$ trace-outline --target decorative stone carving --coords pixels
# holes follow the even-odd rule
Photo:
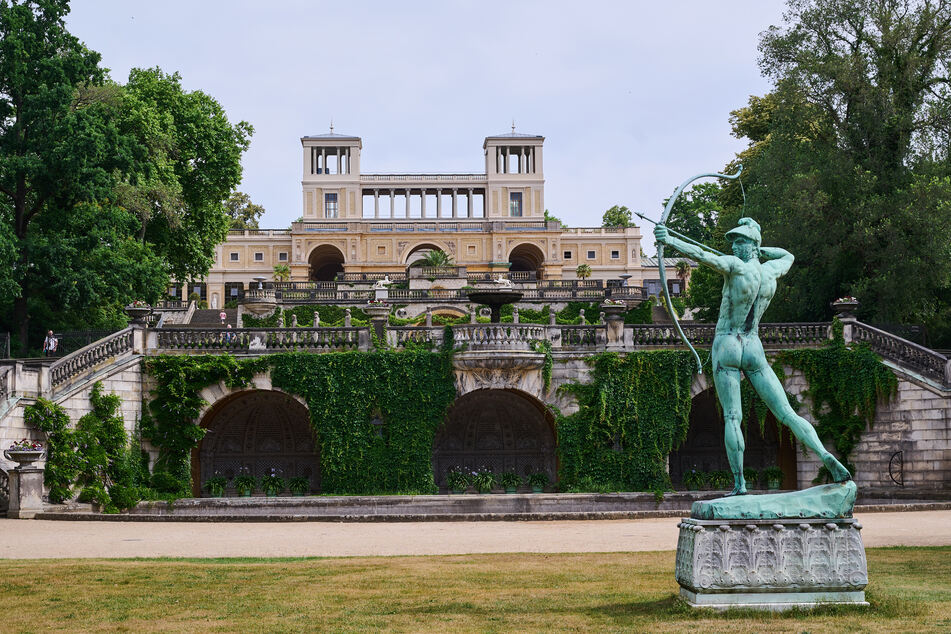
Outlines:
[[[751,607],[779,610],[833,603],[868,605],[865,601],[864,590],[868,582],[866,559],[860,532],[861,526],[855,519],[719,520],[702,520],[690,518],[681,521],[675,575],[681,587],[681,596],[692,605],[725,609],[729,607]]]
[[[543,385],[541,371],[544,364],[544,354],[525,351],[507,351],[504,356],[496,352],[467,351],[454,354],[453,361],[457,388],[459,396],[479,389],[517,389],[539,398],[542,396]]]

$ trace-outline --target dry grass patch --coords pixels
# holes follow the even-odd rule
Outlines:
[[[719,615],[691,610],[679,601],[673,575],[674,553],[523,554],[325,559],[125,560],[9,560],[0,562],[0,593],[7,607],[2,618],[3,631],[197,631],[288,632],[324,630],[469,631],[615,630],[781,632],[864,631],[951,631],[951,548],[869,549],[871,609],[829,608],[810,613],[778,615],[739,612]]]

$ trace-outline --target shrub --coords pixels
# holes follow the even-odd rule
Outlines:
[[[720,470],[710,473],[709,479],[709,483],[713,490],[723,490],[732,488],[733,480],[733,475],[728,471]]]
[[[499,479],[500,486],[505,489],[517,488],[521,483],[521,479],[517,473],[513,472],[504,472]]]
[[[482,468],[474,473],[472,477],[472,485],[481,493],[490,492],[496,483],[496,477],[494,473],[486,468]]]
[[[257,485],[258,481],[254,476],[243,474],[234,478],[233,483],[239,495],[245,495],[251,493]]]
[[[684,486],[689,490],[701,490],[708,482],[709,477],[706,472],[695,470],[690,470],[683,475],[682,481]]]
[[[261,488],[265,493],[267,495],[276,495],[284,490],[285,486],[285,481],[282,477],[272,474],[261,476],[260,481]]]
[[[759,475],[759,471],[755,469],[747,467],[743,469],[744,478],[746,482],[748,488],[754,488],[758,485]]]
[[[527,484],[534,488],[544,488],[548,486],[550,481],[548,474],[542,471],[536,472],[529,475],[527,479]]]
[[[311,484],[308,478],[301,476],[290,478],[288,485],[289,490],[294,494],[299,495],[307,495],[311,490]]]
[[[451,467],[446,474],[446,479],[447,485],[450,490],[463,491],[471,484],[471,474],[462,467]]]
[[[215,476],[207,479],[204,483],[205,490],[211,495],[215,497],[220,497],[224,492],[227,482],[226,478],[219,476]]]
[[[118,510],[128,509],[134,507],[143,496],[139,488],[134,486],[127,486],[119,484],[114,484],[109,491],[109,496],[111,500],[111,504]]]
[[[182,484],[180,480],[170,473],[160,471],[153,474],[151,478],[151,487],[160,493],[173,494],[177,494],[182,493],[187,495],[187,492],[182,491]]]

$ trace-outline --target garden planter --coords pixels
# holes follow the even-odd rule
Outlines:
[[[782,485],[782,481],[778,479],[770,479],[767,483],[767,488],[770,490],[780,490]]]
[[[152,308],[148,306],[134,307],[136,306],[127,306],[123,309],[131,319],[132,323],[140,324],[145,322],[145,318],[152,312]]]
[[[506,494],[513,494],[517,492],[517,487],[506,487],[504,490]]]
[[[45,454],[45,450],[41,449],[33,450],[21,450],[10,449],[4,450],[3,454],[7,459],[18,463],[18,468],[27,468],[31,467],[33,463],[44,458]]]
[[[544,489],[544,487],[536,486],[532,486],[532,492],[535,493],[543,493]]]

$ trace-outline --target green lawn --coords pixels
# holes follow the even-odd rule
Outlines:
[[[871,608],[825,608],[814,612],[779,615],[740,612],[723,615],[692,610],[677,599],[673,552],[572,554],[527,554],[313,559],[125,560],[0,560],[0,595],[4,606],[0,632],[75,631],[250,631],[287,632],[324,630],[475,631],[615,630],[705,632],[713,631],[784,632],[951,631],[951,547],[868,549]]]

